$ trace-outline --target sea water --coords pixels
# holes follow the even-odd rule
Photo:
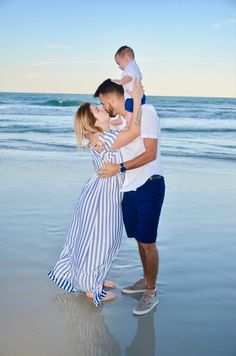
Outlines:
[[[80,104],[84,102],[99,104],[98,100],[91,95],[71,94],[0,93],[0,148],[1,156],[39,156],[54,158],[64,155],[69,159],[78,154],[74,131],[74,115]],[[149,96],[146,101],[154,106],[161,121],[162,132],[161,145],[162,155],[172,157],[201,158],[236,161],[236,99],[232,98],[171,97]],[[81,155],[89,155],[89,151],[85,149],[80,152]]]

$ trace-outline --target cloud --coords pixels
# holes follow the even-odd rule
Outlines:
[[[47,43],[46,48],[53,49],[74,49],[77,47],[74,45],[66,45],[52,44],[48,44]]]
[[[36,79],[38,79],[38,77],[39,77],[37,73],[33,72],[29,72],[31,73],[27,73],[23,78],[24,81],[32,81]]]
[[[139,56],[139,61],[146,62],[146,61],[149,62],[155,62],[166,61],[169,59],[166,57],[160,57],[162,56],[158,57],[147,56],[143,57],[141,56],[140,58]]]
[[[42,61],[36,62],[29,64],[32,66],[42,66],[59,65],[77,64],[86,64],[91,63],[89,64],[98,63],[109,63],[112,61],[108,60],[53,60],[51,61]]]
[[[228,20],[223,20],[220,22],[214,24],[213,27],[214,30],[218,30],[227,25],[235,25],[236,23],[236,19],[226,19]]]

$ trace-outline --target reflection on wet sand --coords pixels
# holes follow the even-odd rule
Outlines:
[[[126,348],[126,353],[124,353],[128,356],[155,356],[156,354],[155,349],[156,345],[155,334],[154,323],[153,316],[155,312],[155,310],[153,310],[150,314],[138,317],[138,325],[135,336],[134,337],[130,345]]]
[[[54,295],[53,299],[63,313],[65,313],[70,328],[75,349],[75,351],[78,355],[89,356],[116,356],[121,355],[120,347],[113,335],[111,335],[102,315],[102,309],[97,309],[91,301],[91,303],[82,295],[74,295],[66,293],[59,293]]]

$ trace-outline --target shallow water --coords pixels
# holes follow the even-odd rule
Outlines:
[[[135,242],[126,238],[125,232],[120,252],[109,273],[108,277],[117,283],[116,300],[98,309],[81,295],[66,294],[49,280],[47,273],[56,261],[63,245],[77,198],[84,183],[92,172],[92,163],[81,155],[74,159],[51,159],[41,156],[2,158],[0,163],[1,177],[1,199],[0,203],[1,217],[1,250],[0,269],[1,291],[0,297],[1,313],[0,354],[6,356],[61,356],[68,355],[111,356],[115,355],[144,356],[170,356],[174,355],[203,356],[233,356],[236,351],[235,333],[236,289],[235,269],[236,265],[236,234],[235,167],[226,162],[219,164],[205,160],[169,160],[165,162],[167,192],[160,224],[158,242],[160,254],[160,267],[158,284],[159,304],[149,315],[142,317],[132,316],[132,310],[137,301],[137,297],[120,295],[120,288],[140,277],[141,269]]]

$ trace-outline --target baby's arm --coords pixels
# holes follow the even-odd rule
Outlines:
[[[130,76],[127,75],[125,76],[121,79],[119,80],[120,79],[115,79],[111,81],[117,84],[122,85],[123,85],[128,83],[132,81],[134,79]]]

